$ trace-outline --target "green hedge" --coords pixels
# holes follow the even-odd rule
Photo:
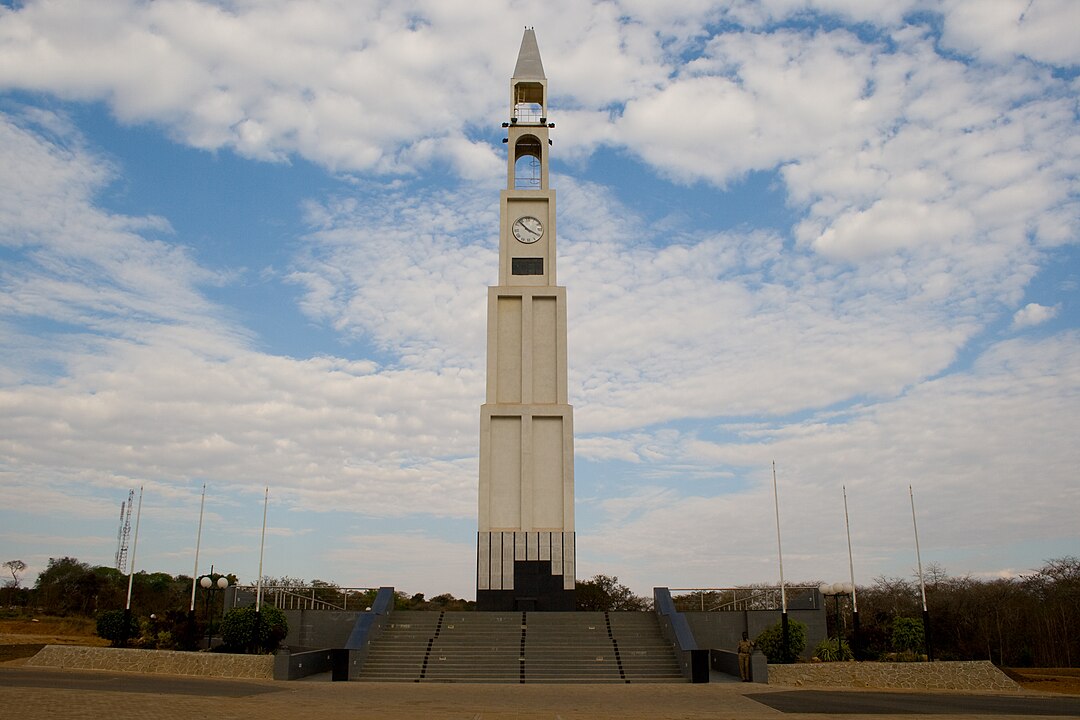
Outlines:
[[[288,625],[284,613],[279,609],[270,605],[263,605],[261,613],[257,612],[254,606],[233,609],[228,611],[221,622],[220,631],[223,647],[228,652],[239,652],[268,653],[277,649],[288,633]],[[254,638],[258,624],[258,639]]]

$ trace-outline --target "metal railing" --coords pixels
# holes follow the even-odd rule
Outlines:
[[[538,124],[542,122],[543,107],[538,103],[534,103],[520,102],[515,104],[513,115],[513,119],[524,124]]]
[[[354,610],[358,611],[367,609],[377,593],[378,588],[342,587],[331,587],[263,586],[262,591],[262,601],[283,610],[332,610],[337,611]],[[232,596],[234,607],[253,602],[257,593],[257,585],[237,585]]]
[[[742,588],[670,588],[676,606],[683,611],[690,610],[688,600],[697,596],[696,609],[703,612],[734,612],[766,610],[781,610],[783,606],[780,587],[746,587]],[[789,606],[797,599],[801,608],[819,609],[818,599],[819,593],[817,587],[791,586],[785,588]]]

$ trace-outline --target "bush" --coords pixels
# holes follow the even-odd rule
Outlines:
[[[924,645],[923,623],[919,619],[907,617],[898,617],[893,620],[890,637],[892,649],[900,653],[916,653],[922,649]]]
[[[162,642],[161,633],[169,635],[172,643],[172,648],[166,648],[159,644],[160,649],[173,649],[187,651],[197,650],[205,639],[206,629],[206,624],[195,620],[186,610],[168,610],[159,620],[154,630],[158,642]]]
[[[785,654],[783,650],[783,642],[782,621],[765,629],[754,641],[756,645],[766,656],[768,662],[774,664],[795,662],[806,646],[806,625],[793,619],[789,623],[789,651]]]
[[[224,649],[228,652],[243,652],[265,653],[272,652],[277,649],[288,633],[287,621],[283,612],[274,606],[264,605],[260,615],[253,606],[231,609],[225,615],[220,626],[220,633]],[[252,647],[257,619],[259,624],[259,636]]]
[[[123,610],[110,610],[100,614],[96,623],[96,631],[99,637],[110,641],[111,645],[115,647],[122,646],[130,639],[134,639],[140,637],[140,624],[138,620]],[[125,630],[125,618],[127,621]]]
[[[822,661],[828,662],[839,661],[845,661],[853,659],[853,654],[847,642],[842,640],[838,651],[837,643],[835,639],[826,639],[819,643],[814,652],[816,658]]]

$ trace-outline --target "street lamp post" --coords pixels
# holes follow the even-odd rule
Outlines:
[[[852,595],[854,588],[851,583],[822,583],[819,587],[819,592],[824,596],[829,597],[833,597],[835,602],[835,625],[837,637],[837,660],[842,659],[844,655],[842,647],[841,621],[840,608],[840,598],[845,595]]]
[[[211,566],[211,572],[198,578],[198,584],[207,592],[206,603],[206,613],[208,625],[207,638],[207,650],[211,650],[213,630],[213,618],[212,607],[214,594],[216,590],[225,590],[229,584],[227,576],[217,574],[213,572],[213,566]]]

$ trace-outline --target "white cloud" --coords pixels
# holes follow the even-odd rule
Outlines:
[[[11,319],[41,317],[71,325],[72,332],[42,333],[29,360],[17,359],[28,334],[14,326],[6,344],[15,369],[43,359],[61,367],[60,378],[26,383],[35,373],[16,372],[0,391],[2,468],[34,468],[39,498],[63,497],[63,488],[73,482],[99,487],[122,487],[148,480],[167,486],[203,476],[225,484],[257,487],[269,481],[282,491],[296,491],[293,502],[302,507],[360,507],[383,515],[428,510],[435,515],[464,516],[474,511],[474,428],[484,380],[475,367],[435,362],[432,340],[394,349],[407,356],[406,367],[385,372],[372,362],[323,357],[297,360],[260,354],[249,349],[247,332],[219,319],[224,313],[200,294],[198,284],[217,277],[194,264],[183,249],[139,234],[161,228],[161,223],[112,215],[94,206],[92,197],[110,176],[95,157],[78,148],[78,137],[63,138],[70,150],[41,134],[7,120],[0,127],[11,149],[0,206],[10,242],[22,244],[22,254],[4,267],[2,311]],[[482,335],[482,290],[474,303],[461,301],[453,278],[442,298],[405,257],[387,272],[416,279],[416,306],[401,305],[408,291],[372,291],[390,317],[372,323],[358,297],[348,303],[373,329],[398,326],[402,308],[419,316],[416,325],[397,329],[406,334],[428,325],[421,319],[430,308],[453,317],[455,302],[465,302]],[[448,213],[433,230],[447,231]],[[468,354],[443,350],[442,359]],[[86,516],[85,499],[77,502],[79,515]]]
[[[76,99],[106,99],[118,117],[129,122],[155,121],[167,126],[181,141],[203,148],[232,147],[242,154],[261,159],[281,159],[294,152],[331,167],[397,169],[396,150],[419,138],[452,139],[468,123],[492,108],[492,100],[476,88],[491,88],[492,50],[513,51],[486,43],[444,43],[436,30],[469,29],[467,35],[486,36],[506,22],[474,6],[458,6],[452,16],[432,2],[412,10],[361,3],[262,3],[227,6],[166,0],[153,3],[34,3],[0,14],[0,84],[45,90]],[[459,70],[450,74],[440,72],[448,66]]]
[[[861,407],[837,416],[821,414],[800,422],[743,429],[733,441],[712,443],[684,436],[667,445],[679,461],[715,469],[728,469],[749,481],[747,490],[728,495],[701,484],[690,494],[653,503],[637,501],[656,492],[651,488],[618,490],[619,483],[606,488],[611,494],[581,550],[583,566],[603,567],[634,580],[639,593],[656,577],[685,586],[718,586],[737,576],[741,582],[772,580],[776,568],[770,461],[777,460],[786,570],[790,580],[847,576],[841,485],[848,487],[856,571],[905,575],[907,562],[896,548],[909,548],[914,561],[907,487],[914,486],[924,558],[948,565],[969,561],[972,553],[983,552],[1007,563],[1012,545],[1075,536],[1073,516],[1080,497],[1066,478],[1080,458],[1070,430],[1080,419],[1074,397],[1080,386],[1080,337],[1072,333],[1042,342],[1008,341],[991,348],[971,371],[927,383],[903,397]],[[993,528],[992,537],[981,536],[975,528]]]
[[[943,4],[945,21],[943,41],[945,45],[990,61],[1007,62],[1015,56],[1025,56],[1041,62],[1067,66],[1080,64],[1080,45],[1074,29],[1080,25],[1080,6],[1070,0],[949,0]]]
[[[733,188],[751,171],[773,178],[795,221],[712,229],[686,219],[686,205],[653,219],[601,185],[558,173],[561,282],[569,294],[571,399],[577,409],[581,575],[611,571],[643,590],[656,580],[697,584],[772,578],[769,459],[779,460],[794,574],[842,576],[838,484],[847,482],[866,565],[894,569],[907,536],[904,485],[916,485],[930,553],[1008,551],[996,538],[978,540],[977,527],[1032,543],[1072,536],[1074,445],[1077,339],[1072,331],[1033,341],[993,337],[997,322],[1018,307],[1052,248],[1078,241],[1080,155],[1072,83],[1040,63],[1075,64],[1070,5],[1018,4],[944,4],[945,42],[974,61],[942,55],[930,25],[903,26],[903,17],[926,4],[788,0],[726,3],[561,3],[537,26],[552,87],[557,156],[590,173],[590,153],[628,154],[705,199],[693,212],[724,222],[702,189]],[[102,154],[58,111],[11,108],[0,120],[0,290],[0,480],[6,493],[33,495],[55,517],[111,523],[112,492],[145,482],[157,499],[147,514],[163,525],[192,510],[195,479],[209,479],[230,522],[267,483],[289,512],[464,523],[475,514],[476,442],[484,384],[485,292],[496,276],[497,190],[504,168],[496,133],[520,28],[516,4],[294,2],[32,3],[0,10],[0,87],[103,102],[124,122],[159,126],[180,144],[284,163],[298,156],[349,175],[330,198],[304,193],[307,234],[288,239],[287,261],[266,271],[265,281],[292,283],[305,319],[372,356],[349,359],[314,352],[295,358],[257,352],[255,335],[204,290],[239,282],[234,272],[205,266],[167,217],[110,212],[98,198],[125,169]],[[468,595],[473,549],[469,539],[291,526],[287,518],[277,531],[349,541],[333,571],[363,563],[379,581],[409,586],[421,575]],[[1014,329],[1045,322],[1067,305],[1031,303],[1013,315]],[[223,560],[240,562],[251,540],[228,534],[213,541]],[[775,25],[830,12],[820,28]],[[824,29],[847,19],[870,24],[857,29]],[[303,562],[278,545],[278,562]],[[167,551],[187,548],[187,528]],[[988,573],[1023,560],[1001,557]]]
[[[362,586],[390,585],[401,591],[412,592],[427,590],[429,600],[436,593],[448,592],[457,597],[475,597],[475,570],[473,563],[476,551],[472,532],[465,541],[451,541],[424,533],[394,533],[390,534],[364,534],[343,538],[342,546],[328,552],[331,562],[338,571],[339,584]]]
[[[331,324],[338,332],[369,336],[381,347],[412,367],[435,368],[450,366],[480,373],[485,365],[482,351],[485,335],[486,294],[479,289],[496,282],[498,256],[494,238],[498,221],[497,196],[491,190],[462,187],[452,192],[431,193],[419,190],[374,194],[371,203],[352,198],[309,209],[309,216],[321,225],[306,238],[306,250],[297,258],[290,280],[306,288],[301,307],[313,319]]]
[[[1042,324],[1056,317],[1060,310],[1060,305],[1050,306],[1044,306],[1037,303],[1029,303],[1017,311],[1013,316],[1013,328],[1022,328],[1034,326]]]

